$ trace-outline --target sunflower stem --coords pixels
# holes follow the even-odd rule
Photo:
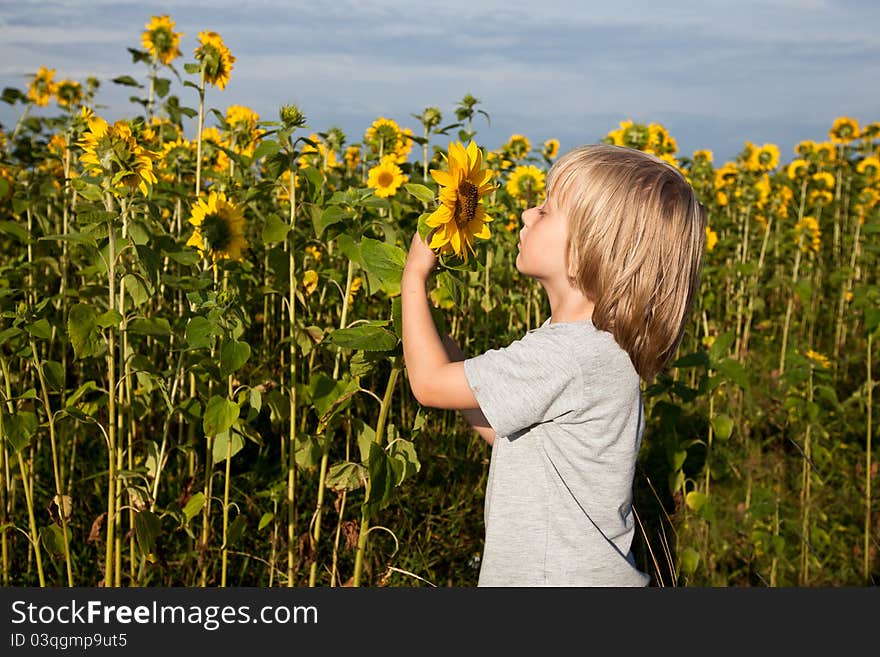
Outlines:
[[[290,175],[289,187],[290,209],[289,219],[290,229],[286,243],[288,249],[289,289],[288,301],[290,348],[288,387],[290,416],[288,442],[287,465],[287,587],[295,587],[296,547],[296,518],[295,499],[296,477],[296,435],[297,429],[296,402],[297,355],[296,350],[296,307],[295,234],[296,212],[295,179],[296,173],[293,144],[291,144],[289,165]]]
[[[197,125],[197,153],[195,183],[195,191],[196,199],[198,199],[200,192],[201,171],[202,159],[202,137],[204,118],[205,79],[205,69],[203,64],[200,71],[200,78],[198,91],[199,95],[199,101]]]

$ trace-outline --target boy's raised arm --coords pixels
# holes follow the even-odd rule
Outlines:
[[[436,262],[436,256],[416,232],[412,241],[401,281],[402,321],[402,337],[404,358],[412,392],[421,405],[430,407],[453,410],[478,409],[479,405],[466,380],[463,362],[450,359],[435,326],[426,293],[426,282]]]

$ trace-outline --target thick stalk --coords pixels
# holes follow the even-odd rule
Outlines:
[[[74,587],[72,571],[66,513],[67,505],[65,501],[59,462],[54,419],[49,399],[48,388],[34,339],[30,338],[30,344],[34,365],[40,385],[43,404],[46,412],[50,438],[56,499],[63,537],[64,556],[68,586]]]
[[[789,329],[793,307],[794,296],[795,294],[794,289],[798,279],[800,265],[802,252],[801,247],[803,240],[803,236],[799,235],[796,247],[796,254],[792,277],[792,289],[788,299],[785,318],[783,327],[782,344],[780,354],[779,375],[781,376],[784,372],[785,363]]]
[[[387,417],[390,409],[392,397],[396,382],[403,365],[402,355],[396,355],[394,359],[383,399],[381,405],[375,432],[374,443],[378,445],[382,445]],[[366,505],[363,505],[361,515],[361,523],[357,546],[353,582],[353,587],[358,587],[360,583],[364,556],[369,528],[369,517],[366,511]]]
[[[295,263],[295,225],[296,215],[295,182],[296,171],[294,167],[293,152],[291,148],[289,191],[290,205],[289,221],[290,225],[289,237],[286,243],[289,256],[289,291],[288,304],[290,345],[289,380],[288,389],[290,404],[290,416],[287,460],[287,587],[295,587],[296,539],[295,487],[296,481],[296,381],[297,377],[296,330],[296,286]]]
[[[802,472],[801,509],[801,533],[802,537],[801,544],[799,586],[809,586],[809,537],[811,497],[811,469],[812,465],[811,446],[811,425],[808,421],[805,430]],[[811,365],[809,380],[808,400],[813,403],[813,369]]]
[[[231,470],[232,429],[227,429],[225,467],[224,476],[223,519],[223,528],[221,558],[221,587],[226,587],[227,579],[228,545],[229,509],[230,478]],[[233,392],[232,375],[228,375],[228,396],[231,401],[233,397]]]
[[[28,482],[30,477],[20,451],[17,455],[20,473],[22,479],[29,524],[29,540],[33,549],[40,588],[46,585],[39,544],[39,536],[35,518],[32,489]],[[11,385],[7,363],[5,358],[0,357],[0,368],[3,374],[7,410],[10,414],[14,414],[14,407],[11,400],[12,396]],[[3,434],[1,442],[5,455],[5,434]],[[2,425],[0,425],[0,433],[2,433]],[[6,532],[4,529],[3,534],[5,539]]]
[[[196,199],[198,199],[200,192],[201,171],[202,159],[202,136],[204,120],[205,75],[203,66],[200,73],[199,92],[199,102],[197,126],[197,153],[195,183],[195,191]]]
[[[327,437],[323,437],[322,454],[319,472],[316,507],[313,518],[312,537],[312,554],[317,555],[317,548],[320,538],[326,475],[329,457],[329,450],[330,442]],[[346,327],[354,265],[353,260],[349,259],[348,263],[345,289],[339,326],[340,330]],[[314,587],[316,583],[318,561],[316,557],[310,565],[309,586]],[[335,357],[333,376],[333,381],[338,379],[341,356],[341,348],[337,347]]]
[[[873,388],[872,371],[872,332],[867,335],[867,360],[866,364],[867,401],[866,444],[865,495],[865,512],[863,554],[863,575],[867,585],[870,581],[870,542],[872,495],[871,489],[872,467],[872,413],[873,405],[872,392]]]
[[[116,543],[115,531],[116,519],[116,453],[117,449],[116,416],[116,328],[111,325],[108,329],[108,351],[107,355],[108,399],[108,481],[106,527],[105,564],[104,584],[107,588],[114,586],[114,551]],[[116,244],[115,223],[111,220],[108,224],[109,245],[107,269],[109,308],[115,308],[115,278]],[[105,195],[105,204],[109,211],[112,207],[109,195]]]
[[[741,360],[746,357],[750,335],[751,324],[754,312],[754,307],[755,293],[763,266],[771,228],[773,221],[773,213],[768,213],[767,225],[765,229],[757,266],[756,271],[752,276],[750,280],[748,295],[748,301],[741,345],[738,353]]]
[[[850,260],[846,283],[841,290],[838,306],[835,334],[834,347],[832,361],[836,372],[838,368],[838,358],[843,341],[843,329],[844,311],[847,300],[847,295],[851,290],[853,282],[856,264],[860,249],[860,234],[863,215],[862,213],[855,221],[855,230],[853,240],[853,247],[850,256]]]

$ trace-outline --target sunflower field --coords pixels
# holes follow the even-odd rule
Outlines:
[[[310,130],[307,106],[284,104],[272,118],[220,100],[237,61],[218,33],[202,31],[187,58],[170,16],[153,16],[130,54],[145,75],[112,80],[131,89],[136,116],[110,124],[96,108],[99,80],[55,80],[55,70],[40,68],[26,90],[5,88],[1,100],[19,109],[16,126],[0,126],[0,582],[5,586],[474,586],[479,570],[489,449],[456,413],[421,408],[409,392],[400,339],[400,278],[410,237],[442,207],[449,160],[468,149],[492,174],[469,185],[485,227],[439,245],[450,257],[434,278],[430,295],[438,325],[470,354],[505,345],[546,320],[548,309],[541,288],[514,268],[521,212],[543,198],[547,171],[559,154],[558,140],[536,143],[519,133],[495,150],[480,148],[478,129],[488,116],[477,97],[465,95],[449,118],[432,106],[401,121],[379,116],[358,135]],[[702,285],[681,345],[670,367],[643,389],[648,424],[635,478],[636,560],[655,586],[823,586],[876,584],[880,574],[874,376],[880,318],[877,235],[880,230],[880,125],[839,116],[819,141],[804,141],[787,157],[773,144],[747,144],[733,161],[715,162],[709,149],[684,155],[663,125],[623,121],[602,140],[654,153],[685,173],[710,213]]]

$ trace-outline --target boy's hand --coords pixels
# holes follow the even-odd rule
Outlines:
[[[413,236],[404,269],[404,275],[412,275],[417,276],[422,280],[426,280],[437,263],[437,256],[420,236],[417,230]],[[430,239],[431,235],[430,233],[427,238]]]

